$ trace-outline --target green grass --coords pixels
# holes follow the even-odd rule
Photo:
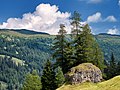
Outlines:
[[[117,76],[109,80],[98,83],[92,83],[88,82],[80,84],[74,85],[64,85],[57,89],[58,90],[120,90],[120,76]]]
[[[14,57],[12,57],[12,61],[17,65],[20,64],[21,65],[25,65],[25,61],[19,59]],[[4,55],[0,55],[0,57],[4,58],[6,56]],[[8,55],[7,57],[9,57]]]

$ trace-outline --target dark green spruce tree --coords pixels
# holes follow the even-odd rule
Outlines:
[[[53,58],[57,59],[56,60],[56,64],[55,62],[56,67],[59,66],[62,68],[62,69],[64,73],[63,67],[64,69],[65,57],[65,50],[66,44],[66,40],[65,36],[67,32],[66,32],[64,24],[60,24],[60,29],[58,33],[58,35],[56,35],[56,36],[53,49],[54,51]]]
[[[94,61],[93,60],[94,55],[93,54],[93,47],[94,39],[91,33],[91,31],[88,25],[89,24],[87,24],[83,26],[82,29],[81,33],[77,36],[77,39],[75,39],[75,49],[76,61],[76,65],[83,63],[90,62]]]
[[[80,15],[76,10],[73,14],[72,18],[71,19],[72,22],[71,23],[72,28],[71,29],[71,34],[72,38],[71,41],[71,45],[73,48],[72,53],[73,51],[73,56],[75,59],[75,61],[73,65],[75,66],[83,62],[81,58],[81,54],[82,46],[81,48],[82,43],[81,40],[81,35],[80,37],[82,27],[81,26],[80,22],[81,20]]]
[[[76,61],[76,65],[83,63],[89,62],[94,64],[100,68],[101,69],[105,68],[104,67],[104,60],[102,52],[99,47],[94,37],[91,32],[91,30],[88,24],[82,25],[80,24],[81,18],[80,19],[80,14],[76,12],[74,12],[73,16],[72,20],[73,18],[73,20],[72,24],[73,28],[71,33],[74,34],[73,44],[75,48],[74,47]],[[73,31],[75,32],[76,30],[76,36],[73,32]]]
[[[88,24],[86,24],[83,28],[81,34],[80,35],[80,39],[79,37],[80,41],[80,44],[82,49],[80,53],[81,55],[82,62],[92,62],[94,56],[93,55],[93,47],[94,39],[91,33],[91,31]],[[79,48],[79,47],[78,46],[78,48]],[[78,53],[79,53],[79,52],[78,51]]]
[[[55,90],[57,87],[55,83],[55,73],[52,66],[51,62],[48,60],[45,65],[44,70],[43,68],[43,73],[41,78],[42,86],[42,90]]]
[[[71,42],[67,42],[66,44],[64,56],[65,57],[64,68],[63,69],[64,73],[67,73],[71,67],[72,68],[74,65],[75,67],[75,61],[74,48],[71,44]]]
[[[120,75],[120,60],[117,64],[117,75]]]
[[[112,78],[117,75],[117,64],[115,60],[115,58],[113,53],[112,51],[111,58],[108,69],[108,79]]]
[[[39,76],[35,70],[30,74],[30,73],[26,75],[25,82],[24,82],[22,90],[41,90],[42,88],[41,80]]]
[[[91,30],[88,24],[81,25],[80,20],[81,22],[80,14],[78,12],[74,12],[72,19],[72,23],[71,24],[73,27],[71,32],[73,35],[73,39],[74,37],[72,45],[74,48],[73,53],[74,51],[75,59],[76,59],[75,62],[76,60],[75,65],[77,65],[83,63],[89,62],[94,64],[100,68],[101,69],[105,68],[104,67],[104,60],[102,52],[94,37],[91,32]],[[75,32],[77,33],[74,33]]]
[[[102,52],[97,42],[91,32],[91,30],[88,24],[86,24],[82,29],[80,36],[80,43],[82,50],[81,48],[81,52],[80,55],[82,60],[80,61],[84,62],[88,62],[92,63],[98,67],[102,70],[105,68],[104,61],[104,57]]]

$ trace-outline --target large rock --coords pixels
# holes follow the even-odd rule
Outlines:
[[[100,82],[102,79],[102,73],[100,69],[91,63],[84,63],[82,64],[81,64],[77,66],[70,69],[70,70],[65,76],[70,83],[72,84],[76,84],[84,82],[94,82],[92,83]]]

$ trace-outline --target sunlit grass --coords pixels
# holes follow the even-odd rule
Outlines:
[[[103,82],[97,83],[92,83],[88,82],[80,84],[74,85],[64,85],[57,89],[58,90],[120,90],[120,76],[117,76],[109,80]]]

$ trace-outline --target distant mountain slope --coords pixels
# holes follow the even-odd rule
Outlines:
[[[53,39],[52,35],[50,38],[50,35],[36,32],[32,32],[27,30],[20,30],[19,32],[16,30],[1,30],[0,33],[0,54],[2,55],[6,55],[14,57],[25,61],[25,63],[30,63],[27,65],[31,68],[35,67],[34,68],[34,69],[36,68],[40,70],[41,72],[41,68],[42,69],[45,62],[51,54],[50,55],[51,51],[50,46],[52,43]]]
[[[95,37],[97,41],[102,49],[102,50],[104,53],[105,59],[109,61],[111,56],[112,51],[113,52],[115,56],[116,61],[120,61],[120,35],[112,35],[104,33],[100,33],[102,34],[95,35]],[[32,39],[34,38],[33,42],[37,39],[43,39],[42,40],[43,44],[45,44],[47,40],[48,42],[49,40],[49,44],[52,44],[53,40],[54,36],[55,37],[54,35],[50,35],[46,33],[32,31],[21,29],[23,30],[12,30],[6,29],[8,30],[0,30],[0,35],[8,35],[12,36],[16,38],[24,38],[24,39],[27,38]],[[28,39],[24,40],[26,41]],[[39,42],[40,44],[41,40]],[[39,47],[42,48],[42,46]]]
[[[64,85],[57,89],[58,90],[120,90],[120,76],[117,76],[109,80],[99,83],[95,84],[97,83],[92,83],[88,82],[80,84],[74,85]]]
[[[22,34],[31,35],[37,34],[41,34],[50,35],[48,33],[42,32],[38,32],[30,30],[22,29],[0,29],[0,31],[12,31],[17,32]]]
[[[95,37],[97,41],[102,49],[102,50],[104,53],[105,59],[109,61],[111,56],[112,51],[113,52],[115,56],[116,61],[120,61],[120,35],[116,35],[104,34],[98,34],[100,35],[95,35]]]

